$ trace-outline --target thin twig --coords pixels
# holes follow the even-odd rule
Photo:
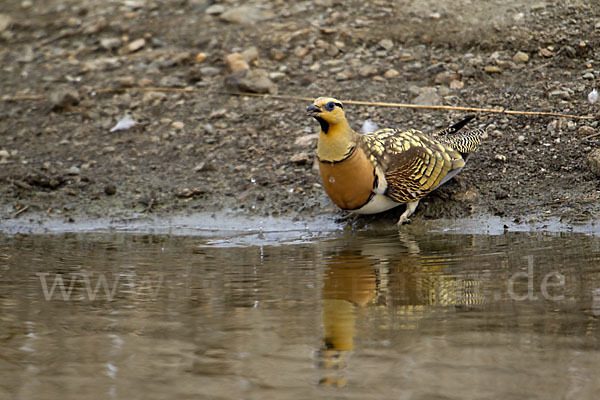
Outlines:
[[[482,108],[455,106],[433,105],[422,105],[399,103],[358,101],[346,100],[344,104],[366,105],[373,106],[418,109],[448,110],[459,111],[485,112],[490,113],[500,113],[503,111],[501,108],[497,109]],[[592,116],[582,116],[550,112],[525,111],[509,110],[505,110],[504,114],[539,116],[551,116],[576,119],[592,119]],[[275,95],[238,92],[225,92],[231,95],[261,97],[267,97],[277,99],[311,101],[314,99],[308,98],[291,96]]]
[[[23,213],[29,209],[29,205],[25,205],[25,206],[21,208],[14,213],[13,218],[17,218],[19,215]]]
[[[591,138],[598,136],[600,136],[600,132],[596,133],[595,133],[587,136],[581,139],[582,140],[589,140]]]

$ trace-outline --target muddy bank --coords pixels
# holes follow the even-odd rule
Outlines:
[[[588,2],[497,2],[486,8],[468,6],[467,2],[354,2],[326,1],[290,3],[273,0],[249,4],[232,1],[215,3],[197,0],[160,2],[146,1],[101,2],[72,0],[37,2],[8,0],[0,13],[0,51],[2,91],[0,114],[0,212],[4,221],[26,225],[41,217],[68,223],[101,218],[127,218],[141,214],[155,218],[225,211],[248,218],[284,217],[295,222],[341,215],[324,194],[314,163],[318,125],[304,115],[306,102],[229,96],[223,91],[238,88],[306,97],[329,95],[345,100],[390,101],[500,108],[510,96],[509,91],[518,91],[512,108],[598,116],[599,103],[589,103],[587,94],[600,85],[600,10]],[[492,128],[480,151],[471,158],[465,170],[455,179],[421,202],[413,221],[495,217],[516,225],[558,220],[570,226],[597,220],[600,211],[598,178],[588,168],[587,157],[598,145],[587,137],[598,132],[598,118],[583,121],[548,117],[504,116]],[[348,119],[357,130],[367,118],[384,127],[416,128],[430,133],[460,119],[465,113],[347,106]],[[403,207],[393,212],[353,222],[357,228],[380,220],[392,226]],[[126,130],[110,130],[127,114],[137,123]],[[250,71],[237,75],[231,72],[244,63]]]

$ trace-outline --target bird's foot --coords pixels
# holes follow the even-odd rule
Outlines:
[[[348,214],[337,219],[336,220],[337,223],[345,222],[349,220],[352,220],[353,223],[358,217],[358,214],[350,213],[348,213]]]
[[[406,204],[406,208],[405,212],[401,215],[397,223],[397,227],[402,225],[411,223],[411,220],[408,218],[415,212],[417,205],[418,207],[419,200],[415,200],[417,201],[413,201]]]

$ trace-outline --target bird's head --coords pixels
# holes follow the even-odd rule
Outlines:
[[[307,115],[315,118],[320,123],[322,131],[327,134],[330,128],[335,125],[345,121],[345,115],[343,105],[340,101],[333,98],[323,97],[318,97],[312,104],[307,107]]]

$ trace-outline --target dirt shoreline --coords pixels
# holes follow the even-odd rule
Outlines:
[[[600,186],[586,159],[598,144],[585,138],[598,132],[599,103],[591,104],[586,96],[600,84],[600,9],[585,1],[536,3],[511,1],[480,7],[463,2],[325,1],[290,3],[273,0],[248,4],[240,2],[164,1],[95,2],[74,0],[35,2],[9,0],[0,15],[0,82],[0,214],[0,225],[29,224],[40,219],[71,221],[130,218],[141,213],[162,218],[225,211],[244,217],[281,217],[296,221],[341,214],[325,195],[314,165],[318,124],[304,115],[306,102],[225,95],[224,90],[241,87],[311,98],[326,95],[348,100],[422,103],[495,108],[506,104],[510,91],[517,91],[512,109],[548,111],[594,116],[590,121],[548,117],[504,116],[489,130],[489,136],[459,176],[423,200],[412,220],[416,224],[431,220],[500,218],[517,225],[556,220],[568,225],[589,224],[600,217]],[[357,130],[367,118],[384,127],[416,128],[431,133],[460,119],[465,113],[347,105],[348,119]],[[390,212],[348,223],[358,228],[372,223],[394,224],[403,207]],[[228,56],[237,52],[243,55],[252,73],[244,76],[232,74]],[[110,131],[127,114],[138,123],[127,130]],[[479,125],[490,116],[480,115]]]

